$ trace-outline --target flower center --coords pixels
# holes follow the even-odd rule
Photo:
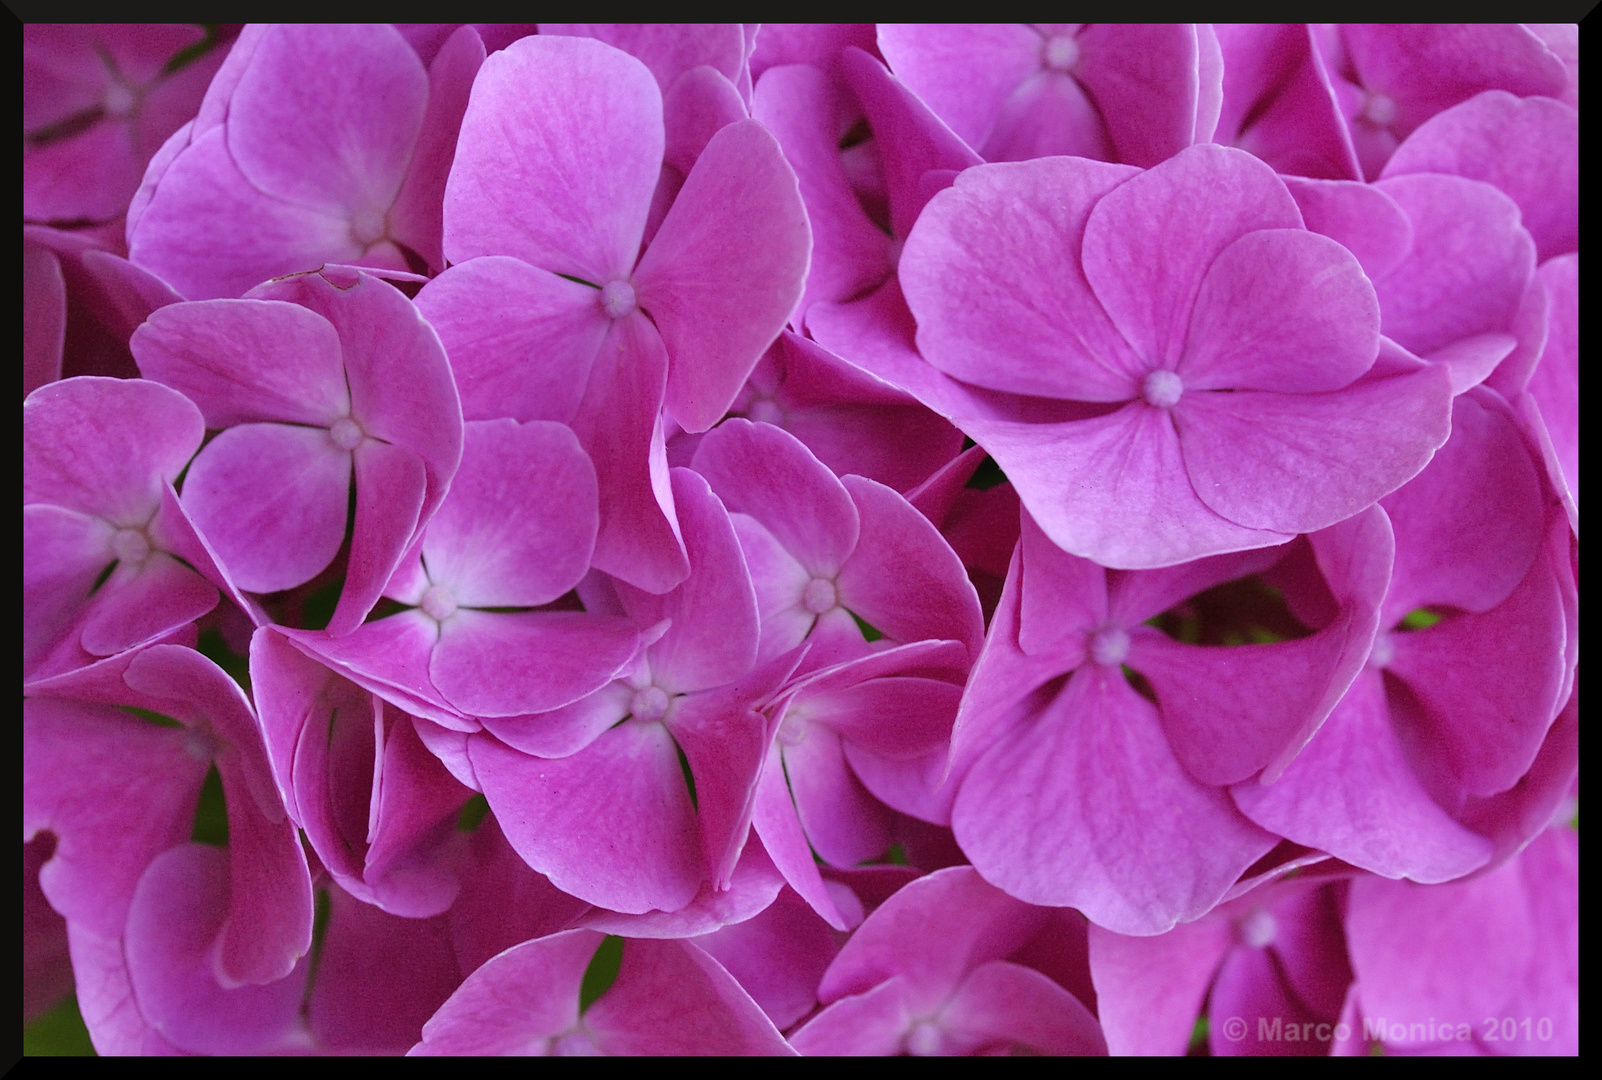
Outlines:
[[[555,1039],[551,1046],[550,1055],[556,1057],[579,1056],[601,1056],[601,1053],[588,1034],[578,1031],[567,1033]]]
[[[802,604],[807,611],[816,614],[822,614],[831,610],[836,606],[837,600],[836,588],[833,582],[823,578],[813,578],[805,587],[802,594]]]
[[[370,208],[357,213],[351,223],[350,229],[352,237],[356,242],[366,247],[370,246],[385,237],[387,233],[387,223],[383,211]]]
[[[1236,930],[1240,942],[1252,948],[1261,949],[1273,943],[1277,936],[1277,921],[1272,914],[1258,906],[1237,923]]]
[[[777,737],[782,746],[792,747],[801,744],[806,738],[808,727],[806,720],[793,709],[785,714],[778,733]]]
[[[1094,635],[1090,643],[1090,656],[1099,665],[1110,666],[1121,664],[1127,656],[1130,648],[1130,638],[1126,630],[1120,627],[1113,626],[1105,628]]]
[[[629,282],[619,279],[607,283],[601,290],[601,300],[604,311],[610,318],[619,319],[635,311],[637,306],[635,291]]]
[[[151,546],[142,530],[131,528],[118,529],[113,538],[112,547],[118,560],[134,566],[141,565],[150,554]]]
[[[783,414],[777,403],[770,399],[764,398],[758,398],[751,402],[746,411],[747,418],[754,422],[768,423],[777,426],[782,426]]]
[[[104,94],[102,106],[106,115],[115,118],[129,117],[135,111],[136,95],[130,87],[114,78],[108,85]]]
[[[1061,35],[1051,37],[1044,42],[1042,58],[1044,65],[1051,70],[1065,73],[1071,71],[1076,65],[1080,55],[1080,48],[1073,36]]]
[[[1395,646],[1394,640],[1390,633],[1382,630],[1376,636],[1367,661],[1367,666],[1377,670],[1384,669],[1394,660]]]
[[[425,614],[437,621],[442,621],[453,615],[458,610],[458,604],[451,591],[443,585],[432,585],[424,592],[420,605]]]
[[[1143,395],[1149,404],[1158,408],[1171,408],[1178,402],[1183,392],[1183,382],[1176,372],[1160,369],[1149,372],[1143,383]]]
[[[667,710],[669,699],[665,691],[654,685],[637,690],[631,699],[630,712],[634,719],[648,722],[660,720]]]
[[[1397,109],[1394,100],[1382,93],[1371,93],[1364,104],[1361,115],[1364,120],[1378,127],[1388,127],[1396,120]]]
[[[349,417],[342,417],[334,422],[328,430],[332,441],[341,450],[352,451],[360,444],[364,437],[364,433],[359,425]]]
[[[938,1025],[932,1020],[925,1019],[917,1022],[907,1033],[905,1043],[908,1054],[914,1056],[937,1056],[943,1047],[943,1035]]]

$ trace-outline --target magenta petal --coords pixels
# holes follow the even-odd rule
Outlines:
[[[601,688],[634,656],[640,639],[634,625],[625,619],[574,612],[494,613],[461,608],[442,628],[429,664],[429,676],[446,700],[467,715],[516,716],[559,708]]]
[[[129,344],[145,376],[181,391],[200,407],[209,427],[221,429],[249,422],[277,421],[326,427],[350,412],[350,400],[337,331],[320,315],[294,304],[256,300],[211,300],[160,308],[136,331]]]
[[[759,841],[747,843],[725,887],[720,887],[706,879],[694,899],[675,911],[655,911],[636,915],[592,909],[575,924],[628,938],[674,939],[703,936],[726,926],[743,924],[770,908],[784,886],[784,880]]]
[[[753,1000],[713,958],[689,941],[627,940],[616,983],[584,1015],[597,1048],[610,1055],[643,1055],[794,1056],[794,1052]]]
[[[1074,75],[1081,80],[1106,120],[1108,134],[1121,160],[1142,167],[1153,167],[1197,141],[1206,141],[1212,133],[1196,129],[1206,123],[1198,108],[1204,98],[1218,96],[1217,81],[1222,76],[1222,63],[1199,64],[1206,50],[1198,40],[1199,28],[1183,24],[1118,26],[1103,24],[1088,26],[1077,38],[1083,55]],[[1211,86],[1201,86],[1203,75],[1210,76]]]
[[[844,89],[815,66],[789,63],[763,72],[752,101],[753,116],[774,133],[795,173],[813,234],[812,258],[800,313],[817,301],[846,301],[881,283],[892,269],[888,255],[889,239],[867,216],[849,183],[842,163],[835,117],[844,106]]]
[[[526,1054],[536,1040],[544,1042],[578,1022],[579,988],[586,968],[602,940],[602,935],[588,930],[573,930],[523,943],[504,952],[473,973],[424,1026],[422,1041],[409,1052],[414,1056]]]
[[[439,333],[460,391],[465,419],[484,420],[507,416],[520,421],[536,419],[570,421],[577,410],[594,360],[609,329],[596,290],[509,257],[482,257],[454,266],[424,287],[417,297],[418,308]]]
[[[471,607],[534,607],[553,601],[574,587],[589,567],[597,521],[595,470],[572,432],[562,424],[548,421],[474,421],[466,427],[463,463],[445,503],[429,525],[421,548],[431,582],[449,588],[456,603]]]
[[[760,658],[767,659],[795,647],[811,632],[818,617],[802,605],[803,593],[813,576],[771,533],[752,517],[741,512],[729,516],[748,568],[761,620]]]
[[[896,975],[862,993],[835,1001],[804,1024],[791,1038],[792,1045],[804,1056],[895,1056],[903,1051],[905,1035],[922,1008],[927,1006],[927,993],[920,992],[906,975]]]
[[[1183,356],[1176,369],[1187,390],[1234,389],[1308,393],[1340,389],[1359,377],[1373,364],[1378,347],[1379,309],[1373,290],[1358,261],[1336,241],[1305,230],[1283,229],[1250,232],[1223,250],[1208,269],[1197,297]]]
[[[533,756],[554,758],[565,757],[577,752],[628,716],[634,690],[623,682],[612,682],[593,693],[569,705],[538,715],[482,718],[485,729],[512,748]]]
[[[1539,261],[1578,249],[1579,171],[1578,112],[1544,97],[1519,98],[1503,90],[1490,90],[1435,115],[1415,130],[1386,163],[1383,178],[1415,173],[1447,173],[1491,183],[1519,204],[1522,224],[1534,237]]]
[[[1387,630],[1416,608],[1436,604],[1482,613],[1502,602],[1515,588],[1537,556],[1544,538],[1541,486],[1536,469],[1508,406],[1495,394],[1477,390],[1454,399],[1452,435],[1418,476],[1382,501],[1396,531],[1396,563],[1385,607]]]
[[[185,565],[164,552],[154,552],[137,568],[119,565],[94,598],[82,628],[81,644],[87,652],[106,657],[135,645],[152,641],[209,612],[217,603],[217,589]]]
[[[147,864],[161,852],[187,839],[192,826],[193,805],[208,766],[205,756],[188,753],[188,732],[149,725],[112,706],[37,698],[26,699],[23,714],[23,810],[25,839],[47,829],[58,836],[54,857],[40,869],[40,884],[52,907],[94,934],[120,936],[134,889]]]
[[[1050,425],[977,420],[965,421],[964,427],[991,453],[1013,484],[1026,508],[1049,538],[1062,549],[1106,566],[1141,569],[1169,565],[1212,554],[1283,543],[1291,532],[1247,527],[1221,516],[1196,496],[1170,415],[1138,401],[1103,417]],[[1264,433],[1254,428],[1252,437],[1259,440]]]
[[[355,630],[384,592],[413,537],[427,494],[426,466],[417,455],[405,447],[367,439],[353,453],[357,500],[345,585],[326,631],[335,637]]]
[[[663,135],[660,91],[647,68],[634,58],[593,40],[531,35],[490,56],[480,70],[466,113],[445,195],[444,251],[454,264],[479,255],[512,255],[543,269],[578,277],[599,287],[632,271],[662,159]]]
[[[1102,626],[1108,615],[1106,572],[1100,566],[1061,550],[1047,538],[1029,514],[1022,513],[1020,559],[1028,587],[1020,596],[1016,633],[1017,647],[1027,654],[1040,655],[1050,652],[1060,665],[1071,669],[1084,661],[1087,637]]]
[[[25,240],[23,250],[23,339],[24,395],[61,377],[62,357],[66,327],[66,291],[59,260],[48,248]]]
[[[193,455],[204,435],[204,423],[197,408],[181,395],[152,381],[83,377],[48,384],[28,396],[23,407],[23,503],[47,503],[101,517],[123,527],[144,527],[160,504],[163,481],[174,481]]]
[[[1412,226],[1402,208],[1379,188],[1353,181],[1310,179],[1298,176],[1281,176],[1299,207],[1308,230],[1334,239],[1353,253],[1369,278],[1377,278],[1390,271],[1408,254],[1413,242]]]
[[[796,180],[776,140],[756,121],[739,121],[720,130],[705,148],[634,274],[640,305],[652,315],[672,358],[665,407],[688,432],[709,429],[725,413],[761,355],[786,324],[800,299],[811,249],[810,230]]]
[[[1135,174],[1130,168],[1075,159],[1053,159],[975,169],[962,174],[956,185],[932,199],[908,239],[898,271],[907,302],[918,322],[917,348],[938,370],[969,383],[1004,391],[1090,401],[1121,401],[1137,396],[1145,367],[1109,320],[1074,259],[1096,202]]]
[[[1118,670],[1091,665],[1079,669],[1043,715],[994,745],[968,772],[953,809],[953,826],[961,845],[986,877],[1029,902],[1077,906],[1095,923],[1123,933],[1154,934],[1201,914],[1215,905],[1243,870],[1273,847],[1275,839],[1240,816],[1220,789],[1199,785],[1185,774],[1162,732],[1156,709],[1133,691]],[[1128,832],[1130,819],[1148,823],[1137,837]]]
[[[758,781],[753,807],[753,825],[774,863],[791,887],[831,926],[838,930],[848,930],[849,923],[822,878],[793,802],[778,749],[774,748],[769,753]]]
[[[690,570],[674,509],[660,411],[667,378],[668,356],[657,330],[643,315],[635,314],[616,320],[598,352],[580,408],[571,425],[594,464],[599,487],[600,526],[592,562],[595,567],[650,592],[665,593],[684,580]]]
[[[792,712],[804,708],[806,720],[828,726],[850,743],[890,757],[915,757],[947,743],[962,688],[953,684],[925,678],[887,677],[867,680],[847,688],[807,697],[803,705],[792,706]]]
[[[731,513],[749,514],[814,576],[834,577],[858,544],[859,514],[846,489],[795,437],[774,426],[733,418],[706,436],[699,445],[693,464]]]
[[[1290,549],[1281,547],[1259,549],[1209,557],[1160,569],[1130,573],[1116,572],[1109,577],[1107,609],[1111,622],[1127,627],[1133,627],[1165,612],[1185,600],[1218,585],[1267,570],[1286,558]],[[1042,609],[1041,618],[1050,619],[1050,607]]]
[[[1004,961],[993,961],[976,968],[961,985],[941,1013],[940,1024],[950,1040],[979,1049],[1001,1043],[1056,1056],[1106,1055],[1107,1045],[1097,1020],[1077,998],[1039,971]]]
[[[230,915],[229,867],[232,853],[194,844],[176,846],[155,860],[142,879],[131,908],[124,946],[131,982],[141,1008],[154,1027],[177,1046],[196,1053],[250,1053],[279,1047],[291,1039],[305,990],[305,978],[286,977],[265,985],[227,988],[219,983],[213,965],[213,942]]]
[[[977,147],[983,144],[1004,104],[1022,82],[1041,69],[1041,33],[1025,25],[910,24],[880,24],[876,41],[892,71],[968,144]]]
[[[578,753],[555,761],[528,757],[483,735],[470,740],[470,757],[505,835],[524,860],[565,892],[615,911],[634,913],[681,908],[697,895],[704,872],[698,825],[672,737],[662,725],[630,722],[613,729]]]
[[[1068,74],[1042,69],[1025,80],[1003,105],[995,124],[979,149],[986,161],[1020,161],[1049,156],[1069,156],[1105,160],[1118,156],[1111,150],[1103,117],[1076,78]]]
[[[1578,288],[1579,258],[1577,254],[1552,260],[1540,268],[1538,275],[1551,294],[1551,310],[1547,343],[1528,385],[1529,394],[1539,406],[1539,411],[1549,434],[1561,475],[1574,499],[1578,499]]]
[[[113,528],[100,519],[43,503],[23,506],[23,660],[25,668],[47,651],[89,605],[96,581],[116,557],[112,548]]]
[[[1229,520],[1245,526],[1308,533],[1343,520],[1404,484],[1423,468],[1450,433],[1451,380],[1443,368],[1431,368],[1413,375],[1356,384],[1324,395],[1285,395],[1265,392],[1199,393],[1185,397],[1174,415],[1185,467],[1196,492],[1207,506]]]
[[[1377,672],[1362,672],[1316,736],[1273,785],[1244,784],[1231,789],[1236,804],[1250,819],[1296,842],[1322,849],[1345,861],[1387,877],[1404,876],[1429,883],[1450,880],[1483,865],[1490,853],[1490,843],[1457,824],[1429,797],[1412,770],[1394,728],[1383,682]]]
[[[698,66],[710,66],[731,81],[738,77],[748,50],[745,30],[739,24],[562,24],[539,23],[539,33],[546,35],[569,35],[596,39],[637,58],[646,65],[664,91],[672,86],[682,74]]]
[[[371,825],[365,875],[382,907],[393,914],[416,918],[437,915],[451,906],[460,889],[455,861],[466,841],[456,830],[458,814],[470,793],[421,742],[411,718],[390,705],[385,705],[380,755],[371,786]]]
[[[781,748],[786,772],[798,814],[812,847],[827,864],[848,868],[877,859],[890,845],[891,814],[867,792],[846,761],[842,739],[826,726],[807,724],[800,742]]]
[[[182,493],[185,509],[209,541],[234,581],[244,590],[269,594],[310,580],[333,560],[344,538],[351,471],[351,454],[334,445],[326,429],[263,423],[234,426],[210,442],[188,471]]]
[[[1248,232],[1263,229],[1298,229],[1304,223],[1286,187],[1266,165],[1242,151],[1204,144],[1190,148],[1122,185],[1096,203],[1084,225],[1083,271],[1094,293],[1134,350],[1148,362],[1169,366],[1180,358],[1193,306],[1208,268],[1224,249]]]
[[[665,137],[664,164],[688,176],[710,139],[725,126],[747,118],[747,109],[734,85],[714,67],[703,64],[686,70],[669,84],[663,102]]]
[[[430,659],[439,635],[438,623],[415,609],[365,624],[345,638],[333,638],[321,632],[280,630],[303,651],[329,665],[341,674],[412,713],[456,731],[478,731],[478,723],[464,718],[444,699],[429,677]]]
[[[1383,333],[1417,354],[1427,354],[1455,340],[1483,332],[1506,331],[1511,324],[1535,266],[1535,245],[1520,224],[1519,208],[1512,200],[1488,184],[1452,176],[1429,174],[1394,177],[1376,186],[1403,207],[1413,225],[1414,245],[1408,257],[1374,283],[1381,303]]]
[[[695,944],[714,957],[738,981],[777,1026],[788,1028],[817,1007],[816,986],[839,948],[834,932],[792,891],[785,891],[756,917],[721,927],[712,933],[695,936]]]
[[[1097,994],[1097,1011],[1111,1054],[1181,1056],[1185,1053],[1217,966],[1233,941],[1232,925],[1225,919],[1211,918],[1177,926],[1165,934],[1151,937],[1124,936],[1091,924],[1088,932],[1090,965]]]

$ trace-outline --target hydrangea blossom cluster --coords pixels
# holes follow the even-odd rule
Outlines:
[[[1577,1054],[1578,28],[1573,26],[545,25],[24,27],[24,1021],[77,1010],[99,1054]]]

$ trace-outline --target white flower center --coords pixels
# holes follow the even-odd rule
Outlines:
[[[1090,643],[1090,655],[1095,663],[1105,666],[1120,665],[1128,655],[1130,645],[1130,638],[1126,630],[1120,627],[1113,626],[1105,628],[1094,635]]]
[[[634,719],[649,722],[659,720],[665,715],[669,702],[668,694],[659,687],[652,685],[636,691],[631,700],[630,713]]]
[[[813,578],[805,587],[802,594],[802,604],[807,611],[816,614],[823,614],[833,609],[837,602],[837,592],[833,582],[823,578]]]
[[[342,417],[334,422],[329,429],[330,438],[339,449],[352,452],[364,439],[364,433],[359,425],[349,417]]]
[[[1057,35],[1046,40],[1043,47],[1042,57],[1044,65],[1051,70],[1066,73],[1071,71],[1076,65],[1080,56],[1080,49],[1074,37],[1066,35]]]
[[[458,604],[451,591],[443,585],[432,585],[423,594],[420,605],[425,614],[437,621],[443,621],[453,615],[458,610]]]
[[[1273,943],[1277,936],[1277,921],[1272,914],[1258,906],[1239,921],[1236,927],[1238,938],[1244,944],[1252,948],[1262,949]]]
[[[604,311],[610,318],[619,319],[635,311],[637,306],[635,291],[629,282],[619,279],[607,283],[601,290],[601,300]]]
[[[370,208],[357,213],[351,221],[350,230],[352,238],[364,247],[371,246],[386,236],[388,229],[385,212],[381,210]]]
[[[1143,393],[1146,401],[1151,405],[1158,408],[1171,408],[1179,401],[1183,391],[1183,383],[1177,373],[1162,368],[1148,373],[1143,384]]]
[[[1395,651],[1395,642],[1390,633],[1382,630],[1376,636],[1367,661],[1369,667],[1378,670],[1386,668],[1394,659]]]
[[[1395,121],[1397,113],[1396,105],[1393,99],[1382,93],[1371,93],[1364,104],[1361,115],[1363,119],[1378,127],[1387,127]]]
[[[905,1043],[908,1054],[912,1056],[938,1056],[943,1048],[944,1040],[940,1027],[933,1020],[923,1019],[913,1025],[906,1035]]]
[[[151,553],[151,545],[142,530],[131,528],[118,529],[113,538],[112,547],[117,559],[132,566],[140,566]]]

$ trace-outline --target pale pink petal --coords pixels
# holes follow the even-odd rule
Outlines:
[[[135,331],[129,344],[144,376],[180,391],[199,406],[209,428],[220,429],[251,422],[277,421],[326,427],[350,413],[351,407],[338,335],[325,318],[294,304],[257,300],[212,300],[164,306]]]
[[[907,242],[900,265],[900,282],[917,323],[917,348],[934,367],[965,382],[1013,393],[1109,402],[1135,398],[1147,367],[1110,322],[1074,259],[1096,202],[1135,174],[1130,168],[1075,159],[1052,159],[978,169],[960,175],[958,183],[932,200]]]
[[[791,1044],[804,1056],[895,1056],[904,1051],[904,1037],[929,996],[914,988],[906,975],[896,975],[862,993],[837,1000],[816,1015],[791,1036]]]
[[[470,740],[470,756],[503,831],[525,861],[565,892],[615,911],[635,913],[679,909],[695,897],[705,874],[697,821],[672,737],[661,724],[630,722],[613,729],[575,755],[555,760],[528,757],[483,735]]]
[[[760,658],[766,659],[792,649],[803,640],[813,628],[818,617],[802,605],[803,594],[813,575],[756,519],[746,514],[736,513],[729,515],[749,571],[761,621]]]
[[[1089,928],[1089,960],[1097,994],[1097,1013],[1111,1053],[1122,1056],[1135,1055],[1184,1056],[1205,997],[1220,960],[1233,942],[1232,928],[1228,920],[1212,918],[1177,926],[1163,935],[1146,937],[1120,935],[1093,924]]]
[[[542,268],[602,286],[632,271],[664,151],[660,91],[645,64],[598,42],[572,37],[530,36],[487,58],[475,83],[445,194],[444,251],[453,264],[480,255],[509,254]]]
[[[1173,415],[1185,468],[1200,500],[1224,517],[1243,526],[1308,533],[1340,521],[1401,486],[1420,471],[1450,434],[1451,383],[1445,369],[1431,368],[1416,374],[1357,384],[1330,393],[1289,395],[1264,392],[1200,393],[1186,396]]]
[[[1402,208],[1379,188],[1349,180],[1322,180],[1291,176],[1281,176],[1298,205],[1308,230],[1337,240],[1354,255],[1370,278],[1378,278],[1391,270],[1408,254],[1413,242],[1412,226]]]
[[[524,1054],[578,1022],[579,991],[584,972],[604,936],[593,931],[573,930],[529,941],[510,949],[471,974],[423,1027],[422,1041],[409,1052],[415,1056]]]
[[[674,939],[704,935],[725,926],[744,923],[770,907],[784,885],[784,880],[758,840],[747,843],[724,888],[707,879],[691,902],[676,910],[629,914],[592,909],[574,924],[630,938]]]
[[[1021,596],[1016,625],[1016,644],[1024,653],[1035,655],[1054,654],[1054,659],[1069,668],[1077,666],[1085,657],[1086,640],[1107,621],[1108,607],[1106,572],[1095,564],[1061,550],[1047,538],[1029,514],[1021,513],[1020,558],[1028,586]],[[1129,580],[1137,580],[1139,576],[1130,574]]]
[[[993,961],[977,968],[965,979],[940,1015],[939,1023],[947,1039],[978,1052],[998,1044],[1056,1056],[1105,1056],[1108,1047],[1097,1020],[1079,1000],[1042,973],[1005,961]]]
[[[1024,81],[1041,69],[1043,40],[1039,32],[1023,25],[954,24],[881,24],[878,29],[878,45],[892,71],[970,146],[978,147],[985,142],[1005,102]]]
[[[296,647],[334,668],[340,674],[416,715],[458,732],[478,731],[479,723],[466,719],[440,695],[429,677],[429,661],[439,636],[438,623],[415,609],[368,623],[344,638],[333,638],[321,632],[280,629]]]
[[[705,431],[722,417],[762,354],[786,324],[800,299],[811,249],[810,229],[795,177],[775,139],[757,121],[741,121],[723,128],[709,141],[637,269],[634,280],[640,306],[651,314],[672,357],[665,407],[688,432]]]
[[[1304,223],[1286,187],[1265,164],[1243,152],[1224,147],[1205,145],[1192,147],[1122,185],[1095,204],[1084,224],[1083,273],[1113,323],[1145,362],[1171,368],[1180,358],[1193,308],[1206,271],[1223,250],[1248,232],[1263,229],[1298,229]]]
[[[1454,822],[1428,795],[1411,768],[1396,733],[1381,676],[1373,671],[1361,674],[1314,738],[1273,785],[1243,784],[1231,789],[1235,803],[1250,819],[1294,841],[1322,849],[1351,864],[1388,877],[1404,876],[1424,882],[1450,881],[1484,864],[1490,853],[1490,843]]]
[[[250,592],[267,593],[289,588],[311,579],[332,561],[344,539],[351,472],[351,453],[335,446],[326,428],[254,423],[232,427],[210,442],[188,471],[182,495],[185,509],[207,539],[237,585]]]
[[[443,624],[427,670],[433,683],[449,703],[467,715],[517,716],[554,709],[574,702],[607,684],[635,654],[639,641],[637,629],[628,620],[575,612],[494,613],[462,608]]]
[[[438,914],[449,908],[458,895],[457,861],[467,840],[456,827],[460,809],[471,794],[421,742],[411,718],[387,703],[384,708],[385,736],[374,777],[366,877],[372,884],[381,907],[395,915],[417,918]]]
[[[110,656],[122,650],[157,639],[183,625],[201,617],[217,605],[217,588],[172,556],[160,551],[152,553],[137,567],[120,564],[95,595],[82,627],[81,644],[85,650],[99,656]]]

